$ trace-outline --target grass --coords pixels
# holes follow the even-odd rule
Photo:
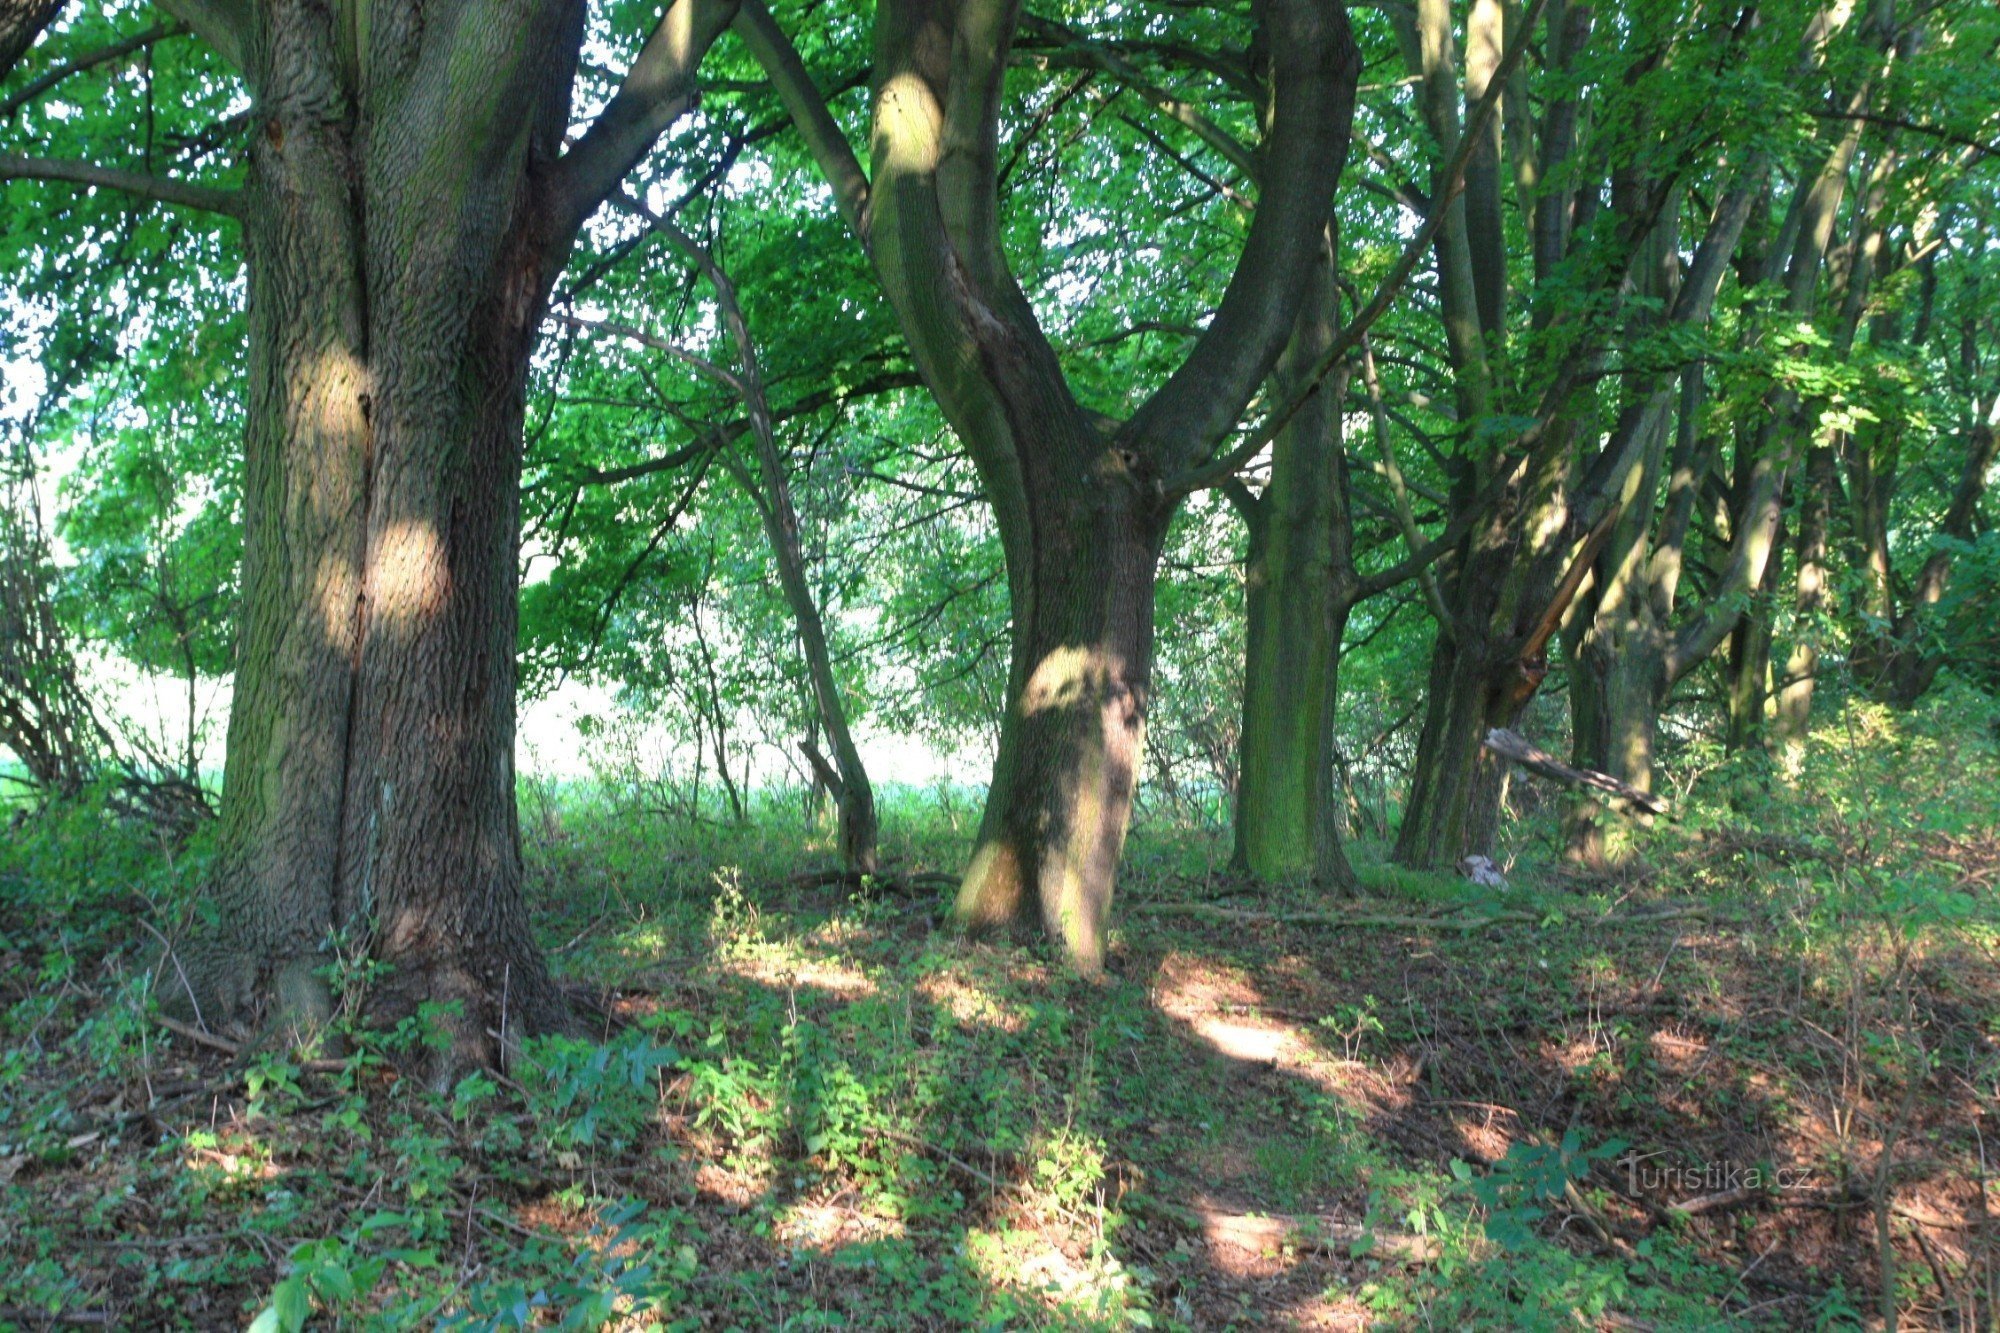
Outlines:
[[[1148,825],[1134,837],[1108,986],[1068,981],[1037,950],[970,945],[942,927],[942,898],[803,885],[829,855],[827,834],[773,808],[747,829],[673,823],[608,792],[531,788],[522,807],[537,923],[563,977],[605,1001],[604,1043],[538,1042],[507,1078],[476,1077],[437,1097],[397,1082],[395,1060],[424,1031],[356,1032],[354,1055],[330,1066],[202,1051],[152,1025],[144,1002],[147,920],[169,929],[202,872],[199,850],[175,857],[90,809],[24,824],[0,857],[0,1326],[235,1327],[695,1328],[1858,1327],[1880,1319],[1885,1291],[1905,1322],[1962,1327],[1992,1318],[1996,1238],[1986,1221],[2000,1036],[2000,818],[2000,769],[1988,720],[1942,707],[1911,721],[1854,706],[1824,731],[1802,787],[1719,766],[1628,876],[1585,881],[1560,869],[1547,812],[1521,822],[1507,894],[1394,870],[1359,848],[1373,916],[1440,919],[1440,926],[1201,920],[1144,908],[1191,902],[1275,915],[1325,907],[1303,889],[1255,891],[1228,878],[1221,835]],[[976,807],[902,799],[886,813],[894,871],[955,869]],[[1443,925],[1497,909],[1507,916],[1472,930]]]

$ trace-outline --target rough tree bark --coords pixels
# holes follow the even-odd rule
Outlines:
[[[603,113],[565,152],[564,135],[586,18],[579,0],[528,0],[504,6],[177,0],[175,13],[238,68],[258,110],[245,184],[235,195],[167,182],[110,180],[79,164],[9,164],[10,173],[124,186],[151,197],[227,212],[240,221],[249,277],[244,606],[218,850],[207,892],[215,922],[161,964],[162,1000],[211,1028],[296,1034],[328,1016],[333,1001],[322,972],[337,950],[365,948],[387,968],[368,1005],[383,1022],[421,1013],[446,1032],[431,1075],[496,1061],[519,1035],[566,1027],[569,1013],[532,937],[523,904],[513,771],[518,491],[527,362],[550,289],[580,225],[690,102],[695,63],[732,15],[728,4],[676,0]]]
[[[4,80],[21,57],[26,53],[61,10],[64,0],[0,0],[0,80]]]
[[[923,377],[976,464],[1000,531],[1010,581],[1013,639],[1006,714],[981,828],[955,911],[969,929],[1001,929],[1035,918],[1084,975],[1102,971],[1111,895],[1132,806],[1151,680],[1154,582],[1161,541],[1180,494],[1179,478],[1219,446],[1286,345],[1343,162],[1360,66],[1339,0],[1270,0],[1255,7],[1269,54],[1269,128],[1257,207],[1234,278],[1208,327],[1178,371],[1127,423],[1109,424],[1080,406],[1000,250],[996,155],[1001,91],[1019,11],[1017,0],[885,0],[877,8],[870,172],[864,173],[784,35],[753,0],[737,24],[786,101],[894,306]]]

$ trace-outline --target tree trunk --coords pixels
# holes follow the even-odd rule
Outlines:
[[[1138,779],[1151,677],[1155,577],[1165,520],[1130,481],[1115,475],[1031,484],[1027,493],[1038,538],[1031,560],[1009,567],[1014,626],[1008,705],[975,853],[957,899],[956,916],[975,931],[1013,927],[1034,912],[1073,966],[1087,976],[1102,971],[1111,897]]]
[[[1828,537],[1832,483],[1832,459],[1829,447],[1814,446],[1806,467],[1806,485],[1800,501],[1795,549],[1795,581],[1793,639],[1778,690],[1772,723],[1782,773],[1795,778],[1803,769],[1813,699],[1819,667],[1819,652],[1828,581]]]
[[[1648,613],[1641,611],[1622,633],[1603,634],[1604,624],[1596,624],[1573,661],[1570,678],[1574,765],[1603,772],[1639,790],[1651,793],[1658,718],[1665,695],[1664,645]],[[1569,817],[1568,856],[1591,869],[1613,868],[1630,862],[1636,850],[1631,816],[1586,791]]]
[[[189,957],[187,1007],[206,1024],[249,1027],[270,1003],[286,1024],[324,1020],[332,1001],[317,973],[337,950],[366,946],[393,969],[371,1003],[390,1022],[431,1003],[454,1004],[452,1064],[493,1060],[489,1030],[512,1034],[562,1026],[565,1013],[529,932],[523,906],[513,776],[518,479],[527,356],[544,289],[532,231],[500,190],[486,236],[441,235],[355,197],[348,173],[361,154],[349,125],[321,120],[318,103],[275,104],[252,153],[245,236],[250,282],[251,381],[246,442],[245,620],[228,741],[220,847],[211,891],[225,929]]]
[[[1482,746],[1490,729],[1512,729],[1528,697],[1514,703],[1515,692],[1495,687],[1496,665],[1501,659],[1490,640],[1484,616],[1461,616],[1453,632],[1440,634],[1434,646],[1427,688],[1425,721],[1419,737],[1410,788],[1392,858],[1399,864],[1418,869],[1450,868],[1467,855],[1492,853],[1508,779],[1506,762]],[[1480,581],[1497,597],[1499,579],[1490,577]],[[1476,594],[1460,606],[1476,605]]]
[[[293,0],[256,8],[252,31],[214,34],[224,53],[247,54],[258,119],[240,203],[250,291],[242,625],[217,856],[207,888],[215,925],[162,962],[164,1000],[207,1026],[298,1037],[331,1015],[326,964],[363,948],[387,968],[366,1001],[377,1021],[419,1017],[444,1039],[426,1047],[433,1081],[497,1059],[518,1036],[568,1027],[570,1016],[533,940],[522,899],[513,756],[520,461],[527,362],[549,289],[577,228],[684,105],[694,63],[721,25],[695,0],[679,0],[634,65],[635,77],[560,159],[583,22],[580,5],[523,3],[478,23],[430,23],[412,7],[376,6],[366,19]]]
[[[1358,885],[1342,847],[1334,729],[1340,644],[1355,595],[1341,425],[1346,375],[1336,371],[1339,378],[1300,409],[1273,443],[1271,478],[1257,505],[1257,533],[1246,569],[1246,652],[1233,859],[1238,868],[1263,880],[1310,877],[1323,887],[1350,894]],[[1273,378],[1274,399],[1285,402],[1297,392],[1300,378],[1321,359],[1337,331],[1331,238],[1313,272],[1290,345]]]
[[[4,79],[62,9],[63,0],[0,0],[0,79]]]

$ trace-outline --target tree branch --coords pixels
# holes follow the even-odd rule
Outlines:
[[[609,321],[595,321],[569,315],[554,314],[550,316],[552,322],[585,331],[599,332],[630,341],[668,356],[725,385],[740,397],[746,393],[745,384],[737,374],[668,340],[660,338],[633,327]]]
[[[1973,150],[1979,157],[2000,156],[2000,142],[1986,142],[1966,133],[1946,127],[1933,125],[1890,114],[1851,109],[1843,111],[1817,108],[1808,113],[1822,119],[1857,121],[1905,130]]]
[[[28,179],[64,182],[115,190],[141,198],[240,219],[242,205],[240,192],[75,161],[0,155],[0,179]]]
[[[841,216],[865,247],[868,243],[869,182],[859,160],[795,48],[761,0],[741,0],[733,28],[766,73],[833,192]]]
[[[160,7],[218,52],[229,65],[246,75],[246,53],[253,17],[250,0],[158,0]]]
[[[560,222],[553,243],[565,251],[576,231],[652,148],[659,136],[696,102],[696,72],[709,47],[735,17],[735,0],[673,0],[634,60],[616,94],[577,143],[558,161]]]
[[[1337,182],[1348,155],[1361,59],[1342,5],[1269,5],[1264,17],[1273,60],[1271,125],[1258,175],[1259,200],[1236,267],[1205,333],[1173,375],[1136,412],[1119,437],[1169,475],[1214,449],[1234,426],[1289,338],[1303,291],[1300,276],[1324,239]]]
[[[1322,381],[1393,304],[1450,215],[1450,201],[1463,187],[1465,170],[1479,142],[1484,125],[1495,112],[1508,77],[1529,43],[1521,42],[1509,46],[1484,95],[1476,105],[1433,198],[1430,214],[1409,242],[1394,268],[1385,276],[1368,304],[1344,327],[1293,396],[1270,413],[1262,424],[1234,449],[1163,483],[1166,495],[1171,499],[1216,485],[1223,478],[1233,474],[1268,447],[1296,413],[1319,391]],[[1547,0],[1532,0],[1522,20],[1522,32],[1529,32]]]
[[[161,41],[184,34],[189,30],[178,22],[157,25],[86,55],[57,65],[0,101],[0,119],[11,118],[25,105],[71,77]]]
[[[1023,16],[1023,30],[1061,42],[1064,49],[1075,54],[1074,62],[1105,73],[1196,134],[1201,140],[1253,182],[1257,178],[1257,162],[1253,152],[1192,105],[1165,92],[1114,51],[1090,41],[1059,22]]]
[[[1493,727],[1482,740],[1485,748],[1539,775],[1567,785],[1599,791],[1651,815],[1668,814],[1668,804],[1660,797],[1596,770],[1578,769],[1560,761],[1513,730]]]

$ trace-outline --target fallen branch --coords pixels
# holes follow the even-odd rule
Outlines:
[[[234,1057],[243,1057],[246,1053],[246,1045],[181,1022],[163,1014],[154,1014],[154,1021],[164,1028],[197,1044]],[[342,1072],[348,1068],[348,1061],[322,1058],[300,1060],[299,1068],[308,1072],[329,1073]]]
[[[1532,922],[1538,919],[1534,914],[1515,910],[1464,916],[1434,916],[1361,913],[1337,910],[1304,910],[1288,912],[1259,912],[1194,902],[1155,902],[1135,904],[1131,911],[1161,915],[1187,916],[1239,924],[1319,924],[1382,928],[1434,929],[1469,931],[1499,922]]]
[[[162,1014],[157,1014],[153,1017],[159,1025],[197,1044],[234,1056],[242,1054],[242,1047],[239,1043],[184,1023]]]
[[[1513,730],[1502,728],[1490,729],[1483,742],[1485,748],[1539,775],[1569,786],[1587,788],[1604,793],[1649,815],[1666,816],[1669,807],[1662,798],[1596,770],[1579,769],[1563,763]]]

